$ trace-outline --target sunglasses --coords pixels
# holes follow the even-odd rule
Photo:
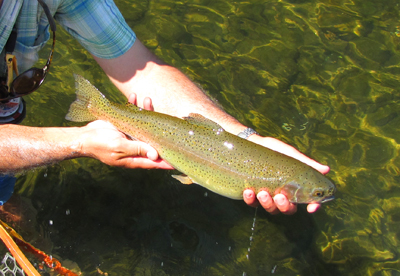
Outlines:
[[[56,34],[55,35],[56,28],[56,24],[53,18],[47,5],[42,0],[38,0],[39,3],[43,8],[50,25],[53,35],[52,34],[53,39],[52,48],[49,57],[45,66],[41,69],[33,67],[34,68],[29,69],[21,74],[18,74],[17,65],[15,56],[8,54],[6,55],[7,71],[7,85],[0,85],[0,101],[4,102],[15,98],[27,95],[35,91],[41,86],[45,79],[47,75],[53,56],[55,46]],[[16,71],[17,76],[13,81],[13,71]]]

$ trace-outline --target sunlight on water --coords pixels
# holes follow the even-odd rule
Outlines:
[[[195,185],[185,186],[173,181],[168,172],[135,170],[131,171],[108,167],[90,159],[67,161],[54,166],[25,173],[19,178],[17,190],[29,210],[37,213],[33,220],[37,225],[37,246],[77,263],[87,275],[98,275],[98,269],[111,275],[240,275],[244,272],[248,275],[398,275],[400,271],[399,251],[400,231],[400,159],[399,154],[400,132],[400,4],[396,1],[349,0],[229,1],[155,1],[115,0],[128,22],[147,46],[164,60],[182,70],[203,87],[231,114],[264,136],[273,136],[293,145],[306,154],[331,167],[330,177],[337,185],[336,199],[326,204],[315,214],[307,214],[303,205],[294,216],[270,216],[263,209],[258,210],[256,227],[249,230],[255,211],[242,202],[230,200],[211,193],[204,197],[204,189]],[[111,101],[125,101],[88,54],[64,32],[60,30],[50,75],[41,89],[27,97],[28,115],[23,124],[45,126],[73,125],[63,119],[74,96],[73,73],[81,74],[105,93]],[[49,51],[44,49],[42,62]]]
[[[251,230],[252,230],[251,234],[249,238],[249,242],[248,253],[246,257],[247,257],[247,259],[251,258],[249,257],[251,250],[252,245],[254,237],[254,233],[256,224],[256,219],[258,207],[256,207],[255,210],[255,212],[252,225]]]

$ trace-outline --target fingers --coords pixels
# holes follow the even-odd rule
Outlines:
[[[121,158],[125,162],[124,166],[130,168],[156,169],[175,169],[164,161],[160,159],[158,154],[156,150],[152,147],[144,142],[136,141],[132,141],[128,140],[123,147],[125,150]]]
[[[145,97],[143,101],[143,108],[150,111],[154,111],[151,98],[147,97]],[[134,105],[138,105],[137,102],[137,95],[135,93],[131,93],[128,98],[128,102],[134,104]]]
[[[116,129],[111,123],[105,121],[97,120],[82,128],[88,130],[82,137],[84,137],[82,144],[84,149],[85,156],[89,156],[97,159],[108,165],[130,168],[159,169],[174,169],[169,164],[159,158],[157,151],[152,147],[144,142],[128,140],[124,134]]]
[[[131,93],[128,98],[128,102],[133,104],[136,105],[137,105],[137,97],[135,93]]]
[[[271,214],[277,214],[279,213],[279,209],[278,209],[276,204],[275,204],[273,199],[268,192],[264,191],[260,191],[257,195],[257,198],[261,205],[265,210]]]
[[[278,194],[274,196],[274,201],[278,209],[283,213],[287,215],[290,215],[295,213],[296,211],[297,213],[297,205],[293,203],[289,202],[289,200],[282,194]]]
[[[129,142],[131,141],[128,141],[128,143],[131,144],[132,151],[132,156],[135,156],[146,157],[151,160],[154,161],[158,159],[159,159],[158,153],[157,152],[154,148],[147,144],[142,142],[137,141],[133,141],[130,143]]]
[[[136,169],[134,168],[149,169],[163,169],[170,170],[174,169],[173,167],[163,160],[162,159],[158,159],[154,161],[147,158],[141,157],[128,157],[123,159],[123,163],[120,165],[127,168]]]
[[[250,190],[251,189],[247,189],[243,191],[243,198],[246,204],[247,204],[252,207],[257,207],[259,204],[256,198],[254,191]]]
[[[149,145],[143,142],[126,140],[122,145],[123,151],[118,153],[121,156],[117,157],[118,159],[119,165],[127,168],[158,169],[174,169],[169,164],[159,158],[157,151]]]
[[[250,189],[246,189],[243,193],[243,197],[246,204],[253,207],[257,206],[259,204],[268,212],[272,214],[276,214],[281,213],[289,215],[294,214],[297,210],[297,205],[289,202],[287,198],[284,195],[280,194],[275,195],[273,199],[267,191],[262,191],[258,192],[257,197],[254,191]]]
[[[307,210],[309,213],[313,213],[315,212],[320,208],[321,204],[315,203],[311,203],[307,206]]]
[[[142,157],[147,158],[153,161],[154,161],[160,158],[159,157],[157,151],[152,147],[144,142],[127,140],[128,139],[123,139],[115,143],[115,145],[111,144],[110,145],[119,156],[117,157],[119,158],[130,157]]]
[[[288,199],[282,194],[277,194],[272,198],[267,191],[260,191],[256,196],[254,191],[250,189],[246,189],[243,193],[243,198],[245,203],[252,207],[256,207],[260,204],[266,211],[272,214],[277,214],[280,212],[284,214],[289,215],[294,214],[297,210],[297,205],[288,201]],[[307,210],[310,214],[316,212],[322,205],[318,203],[311,203],[307,205]]]
[[[118,147],[121,149],[116,153],[114,157],[117,160],[115,165],[122,166],[127,168],[158,169],[174,169],[168,163],[160,159],[158,154],[156,150],[152,147],[144,142],[136,141],[125,140]]]
[[[143,102],[144,109],[151,111],[154,111],[154,108],[153,107],[151,98],[147,97],[146,97]]]

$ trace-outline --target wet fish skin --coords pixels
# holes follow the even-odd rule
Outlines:
[[[187,118],[183,119],[155,112],[147,111],[130,104],[125,106],[110,102],[88,81],[79,75],[75,75],[77,99],[71,105],[66,119],[78,122],[90,121],[98,119],[107,121],[116,126],[119,130],[136,139],[147,143],[156,149],[161,157],[184,175],[174,177],[185,184],[196,183],[218,194],[234,199],[242,199],[243,190],[250,188],[257,192],[261,190],[267,190],[272,195],[279,193],[285,194],[290,202],[299,203],[324,202],[332,199],[336,189],[334,184],[327,178],[314,169],[299,161],[224,131],[218,124],[198,114],[192,114]]]

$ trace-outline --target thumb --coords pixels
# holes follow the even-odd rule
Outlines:
[[[147,144],[143,142],[139,141],[127,141],[127,145],[125,154],[127,155],[125,156],[132,156],[132,157],[136,156],[145,157],[153,161],[158,160],[159,156],[157,152],[154,148]]]

